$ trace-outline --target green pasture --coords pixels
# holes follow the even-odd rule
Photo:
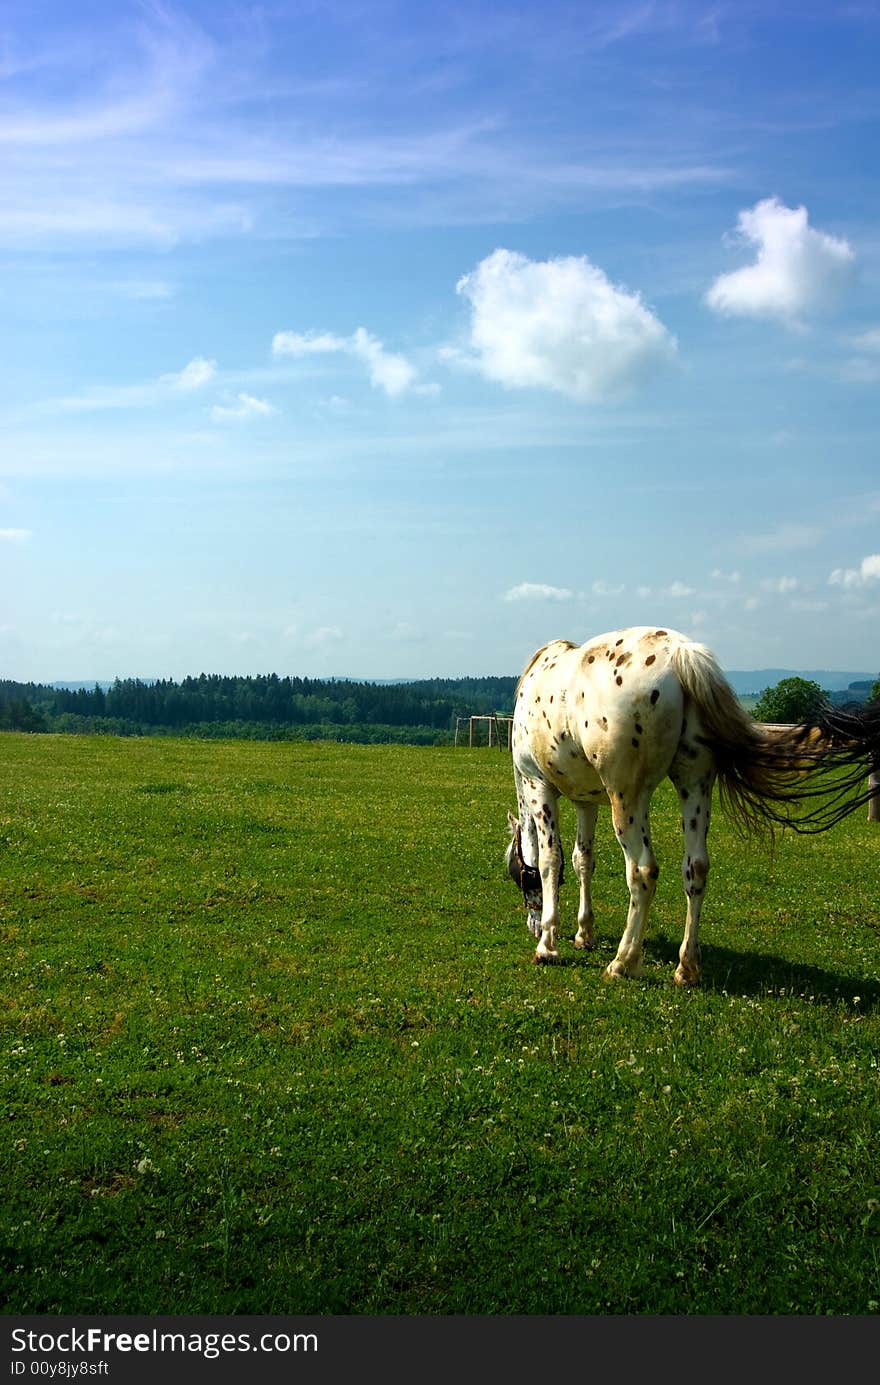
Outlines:
[[[677,811],[672,792],[657,794],[653,828],[661,869],[641,982],[605,981],[626,913],[622,857],[602,814],[595,891],[600,947],[590,956],[563,942],[561,964],[537,968],[517,893],[503,872],[507,808],[513,806],[510,757],[495,750],[46,736],[0,734],[0,1079],[0,1288],[6,1313],[735,1314],[869,1314],[880,1303],[880,829],[861,811],[823,836],[743,843],[716,811],[703,935],[704,986],[683,992],[672,981],[684,910]],[[577,886],[570,868],[562,894],[568,940],[574,931]]]

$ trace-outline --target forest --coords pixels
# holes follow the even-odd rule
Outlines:
[[[510,711],[517,678],[503,677],[422,680],[413,682],[379,683],[341,679],[323,680],[297,677],[201,675],[178,680],[117,679],[111,686],[69,687],[0,680],[0,729],[132,735],[163,734],[264,739],[331,739],[370,743],[438,744],[452,741],[457,717]]]

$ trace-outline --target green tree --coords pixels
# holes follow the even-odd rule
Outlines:
[[[761,722],[787,724],[808,721],[821,702],[827,699],[827,695],[816,682],[798,677],[782,679],[778,684],[763,691],[753,710],[754,719]]]
[[[23,698],[14,698],[7,702],[0,710],[0,728],[33,732],[43,732],[47,729],[44,717],[30,702]]]
[[[880,676],[878,676],[870,690],[868,700],[871,701],[880,701]]]

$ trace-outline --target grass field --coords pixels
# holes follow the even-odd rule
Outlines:
[[[717,811],[703,933],[704,986],[683,992],[671,981],[683,920],[678,819],[672,792],[657,794],[653,836],[662,867],[641,982],[605,982],[626,912],[622,857],[601,814],[595,892],[600,948],[587,956],[564,942],[561,965],[536,968],[519,898],[504,873],[505,813],[513,803],[510,757],[497,751],[0,735],[0,817],[2,1293],[7,1313],[558,1313],[867,1314],[880,1302],[880,901],[880,830],[859,813],[820,838],[782,837],[774,851],[738,840]],[[571,938],[578,894],[571,869],[562,893]]]

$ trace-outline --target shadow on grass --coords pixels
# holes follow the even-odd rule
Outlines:
[[[818,1002],[846,1003],[860,1014],[869,1014],[880,1007],[880,983],[868,977],[847,975],[806,964],[801,964],[776,955],[735,950],[710,944],[702,944],[702,965],[701,990],[741,995],[765,995],[775,993],[808,998]],[[678,960],[678,943],[661,936],[646,941],[646,952],[674,967]]]
[[[751,951],[739,951],[710,943],[701,943],[702,965],[700,989],[706,992],[761,996],[775,994],[811,998],[816,1002],[845,1004],[858,1014],[869,1014],[880,1008],[880,982],[863,975],[849,975],[806,964],[801,964],[777,955]],[[598,939],[596,949],[572,950],[572,939],[563,933],[560,942],[560,956],[552,962],[540,964],[560,968],[603,968],[615,956],[618,939],[610,937]],[[680,940],[650,934],[645,941],[646,956],[670,966],[669,985],[678,962]],[[637,981],[640,986],[664,986],[668,978],[646,974]],[[523,965],[536,965],[534,953],[528,952],[522,957]]]

